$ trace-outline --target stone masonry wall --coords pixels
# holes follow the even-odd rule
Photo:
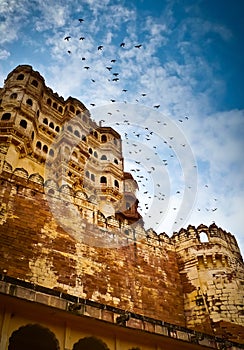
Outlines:
[[[185,320],[183,302],[183,294],[174,247],[166,236],[160,240],[152,233],[142,239],[128,239],[128,244],[114,248],[88,245],[59,226],[53,217],[44,193],[43,186],[7,172],[3,172],[1,177],[0,198],[1,205],[0,214],[0,263],[1,273],[47,287],[57,289],[73,295],[110,305],[175,324],[185,326]],[[81,237],[88,236],[94,234],[86,224],[86,231],[80,226]],[[62,216],[62,209],[58,215]],[[70,221],[70,225],[76,224]]]

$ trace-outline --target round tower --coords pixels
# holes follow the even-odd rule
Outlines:
[[[233,235],[212,224],[210,227],[201,225],[196,228],[189,225],[187,229],[181,229],[179,233],[174,233],[172,239],[175,245],[183,288],[186,320],[186,326],[190,328],[205,332],[224,336],[230,339],[233,332],[233,327],[243,326],[244,322],[243,294],[244,276],[244,265],[237,242]]]

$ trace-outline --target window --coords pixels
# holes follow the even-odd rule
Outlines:
[[[71,125],[68,125],[67,130],[73,133],[73,129]]]
[[[114,186],[118,188],[119,188],[119,182],[116,180],[114,180]]]
[[[76,343],[74,345],[72,350],[90,350],[88,349],[97,350],[109,350],[109,349],[105,343],[99,339],[98,339],[94,337],[88,337],[81,339]]]
[[[102,135],[101,138],[102,143],[103,142],[107,142],[107,136],[106,135]]]
[[[74,133],[76,136],[80,138],[80,134],[78,130],[75,130]]]
[[[27,104],[30,106],[34,105],[33,104],[33,102],[29,97],[26,101],[26,105]]]
[[[93,174],[91,174],[91,180],[94,181],[95,181],[95,175]]]
[[[106,155],[102,155],[101,158],[101,160],[107,160],[107,156]]]
[[[88,152],[89,150],[89,154],[93,154],[93,152],[92,148],[89,148]]]
[[[48,119],[46,118],[44,118],[43,121],[44,124],[48,125]]]
[[[47,145],[44,145],[43,147],[43,151],[44,153],[48,153],[48,149]]]
[[[95,158],[98,158],[98,155],[96,151],[95,151],[93,155],[94,155]]]
[[[209,242],[208,236],[206,232],[203,231],[199,233],[199,238],[201,243],[204,243]]]
[[[129,202],[126,202],[126,210],[130,210],[131,208],[131,206]]]
[[[60,105],[58,108],[58,111],[61,113],[63,113],[63,109]]]
[[[33,142],[34,136],[34,131],[32,131],[31,138]]]
[[[98,134],[95,130],[94,133],[95,134],[93,134],[96,139],[98,139]]]
[[[53,103],[53,108],[56,109],[58,108],[56,107],[58,107],[56,102]]]
[[[17,93],[13,93],[10,95],[10,99],[17,99]]]
[[[31,84],[36,87],[38,87],[38,83],[37,80],[32,80]]]
[[[17,80],[23,80],[24,78],[24,74],[20,74],[17,76]]]
[[[8,350],[25,350],[30,349],[47,350],[45,349],[52,350],[56,350],[60,349],[58,341],[53,333],[47,328],[45,328],[37,324],[29,324],[31,325],[22,326],[17,330],[13,332],[9,340]]]
[[[22,119],[19,124],[19,125],[25,129],[27,128],[27,121],[23,119]]]
[[[81,113],[81,112],[78,108],[78,110],[76,110],[76,114],[78,117]]]
[[[49,154],[52,158],[54,156],[54,152],[53,149],[51,149],[49,150]]]
[[[51,100],[49,97],[47,100],[47,104],[51,106],[52,101]]]
[[[113,140],[115,145],[117,146],[117,139],[115,139]]]
[[[10,120],[11,116],[11,113],[4,113],[2,116],[1,120],[7,121]]]
[[[85,175],[88,179],[90,176],[90,175],[89,171],[87,171],[86,170]]]
[[[53,129],[54,129],[54,123],[52,122],[50,122],[49,127]]]
[[[37,141],[36,146],[36,148],[41,150],[42,145],[40,141]]]
[[[36,113],[37,115],[38,118],[40,114],[40,111],[38,109]]]
[[[74,114],[75,110],[73,105],[70,105],[70,108],[69,108],[71,112],[73,112]]]
[[[84,114],[82,118],[84,122],[87,122],[87,118]]]
[[[60,131],[60,127],[58,126],[56,126],[55,131],[58,132]]]
[[[103,175],[100,179],[100,183],[107,184],[107,178],[104,176]]]
[[[118,161],[115,157],[114,162],[116,164],[118,164]]]
[[[86,141],[86,136],[84,135],[82,135],[82,139],[85,143]]]

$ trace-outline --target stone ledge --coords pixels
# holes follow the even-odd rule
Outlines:
[[[224,339],[193,331],[189,329],[137,314],[128,312],[127,313],[123,310],[96,302],[79,298],[50,289],[27,282],[3,275],[0,278],[0,293],[33,302],[39,303],[80,316],[85,316],[94,318],[116,324],[121,327],[127,327],[131,329],[139,329],[143,331],[173,338],[180,340],[205,346],[209,348],[218,349],[224,349],[235,350],[244,349],[244,344],[239,344],[228,341],[228,347],[225,347],[225,341]],[[122,319],[123,322],[118,323],[118,318]]]

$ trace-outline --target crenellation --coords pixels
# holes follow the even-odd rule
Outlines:
[[[75,299],[81,298],[159,320],[214,335],[223,334],[223,327],[232,333],[229,339],[241,341],[241,335],[233,327],[244,327],[243,293],[244,275],[243,261],[235,237],[214,224],[208,227],[202,224],[197,227],[190,225],[169,237],[166,233],[157,234],[153,229],[145,230],[142,218],[138,212],[138,201],[136,197],[138,186],[132,175],[124,171],[121,136],[109,126],[97,125],[82,102],[70,97],[66,100],[46,86],[44,78],[29,65],[19,66],[9,74],[0,93],[2,101],[0,113],[0,175],[1,179],[0,194],[0,272],[7,276],[57,291],[70,294]],[[111,314],[105,310],[90,311],[87,306],[86,313],[93,312],[98,317],[111,318]],[[41,303],[49,303],[51,298],[38,293],[35,298]],[[143,321],[139,326],[149,330],[157,328]],[[178,331],[171,329],[171,333],[176,337]],[[18,290],[19,295],[24,296],[24,291]],[[137,324],[134,318],[130,324]]]

